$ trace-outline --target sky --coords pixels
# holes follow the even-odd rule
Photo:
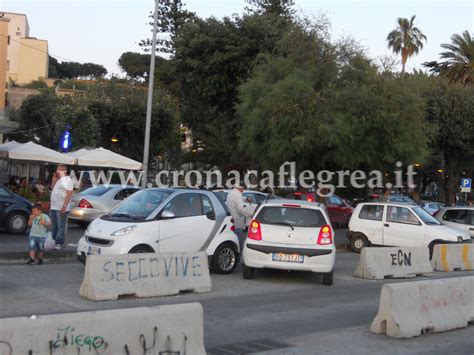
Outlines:
[[[0,11],[26,13],[30,26],[30,36],[48,40],[50,54],[62,61],[92,62],[104,65],[110,73],[121,74],[117,62],[121,54],[127,51],[141,52],[138,42],[143,38],[151,37],[148,16],[154,5],[154,0],[0,0]],[[344,36],[352,36],[366,49],[369,56],[374,59],[391,53],[387,48],[386,36],[396,25],[397,17],[409,17],[416,15],[415,23],[429,39],[423,50],[417,57],[409,59],[406,70],[422,69],[421,63],[438,59],[441,43],[449,43],[451,35],[468,30],[474,33],[474,0],[341,0],[294,0],[296,9],[302,14],[310,16],[323,12],[331,21],[331,37],[333,41]],[[186,8],[205,18],[212,16],[220,18],[234,14],[242,14],[246,5],[245,0],[185,0]]]

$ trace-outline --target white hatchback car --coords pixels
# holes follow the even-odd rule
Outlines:
[[[336,252],[334,242],[334,231],[331,225],[325,207],[319,203],[279,199],[277,200],[270,200],[260,205],[255,213],[250,225],[243,249],[243,278],[249,279],[254,277],[254,270],[265,268],[275,269],[309,271],[323,274],[323,284],[330,286],[333,282],[333,272]]]
[[[446,225],[455,229],[461,230],[467,232],[471,238],[474,238],[474,207],[468,206],[448,206],[440,209],[434,216],[437,220]]]
[[[435,243],[446,243],[469,242],[471,238],[465,233],[451,228],[442,224],[421,207],[404,204],[385,202],[374,202],[372,203],[362,203],[357,206],[349,222],[348,238],[352,249],[356,252],[360,252],[362,248],[371,245],[410,247],[428,246],[431,252]]]
[[[208,191],[198,190],[153,188],[139,191],[128,198],[107,214],[94,220],[85,231],[85,235],[79,241],[77,251],[78,259],[85,263],[88,255],[95,254],[115,254],[169,252],[182,252],[205,251],[209,258],[209,263],[213,271],[224,274],[231,273],[237,264],[239,249],[239,245],[230,214],[226,206],[216,195]]]

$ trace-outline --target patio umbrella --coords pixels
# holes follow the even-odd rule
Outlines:
[[[12,160],[20,160],[28,162],[28,166],[27,181],[29,178],[30,162],[44,162],[73,165],[76,159],[67,155],[53,150],[30,141],[30,142],[22,144],[14,141],[3,144],[0,145],[0,158],[6,158]]]
[[[114,168],[130,170],[138,170],[142,169],[142,163],[136,161],[119,154],[113,152],[109,150],[102,148],[90,149],[82,149],[67,154],[71,157],[77,159],[77,165],[84,166]]]

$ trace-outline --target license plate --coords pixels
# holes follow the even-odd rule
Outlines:
[[[302,263],[304,262],[304,257],[303,255],[295,254],[275,253],[273,253],[272,256],[272,260],[275,261],[285,262]]]
[[[100,251],[101,251],[99,247],[89,246],[88,250],[88,254],[91,255],[100,255]]]

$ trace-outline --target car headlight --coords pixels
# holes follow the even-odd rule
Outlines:
[[[133,232],[136,228],[138,226],[134,225],[131,225],[133,226],[129,226],[116,231],[111,234],[111,236],[123,236],[128,235]]]

